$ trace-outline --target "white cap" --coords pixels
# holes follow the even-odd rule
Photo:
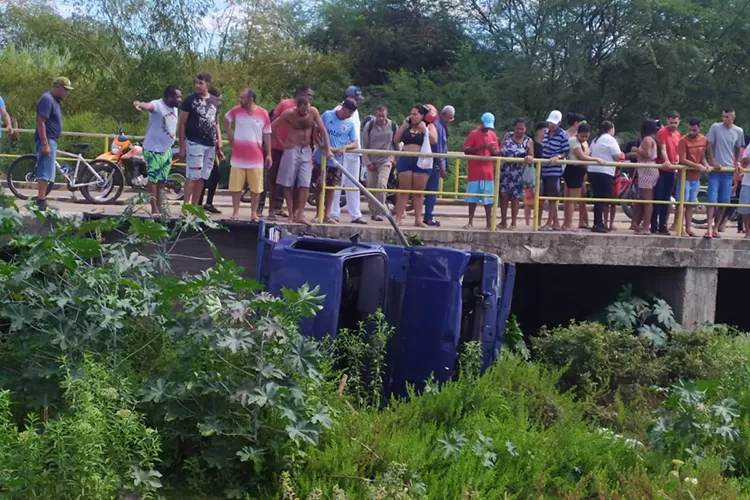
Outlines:
[[[555,125],[559,124],[562,120],[562,114],[561,112],[557,110],[552,110],[554,111],[551,111],[546,121],[549,123],[555,124]]]

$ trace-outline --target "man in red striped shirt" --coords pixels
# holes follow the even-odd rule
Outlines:
[[[232,194],[233,213],[230,220],[239,220],[239,205],[245,183],[248,184],[251,196],[251,221],[258,221],[257,211],[260,195],[263,191],[263,181],[264,167],[270,167],[272,162],[271,155],[271,123],[269,115],[266,110],[256,104],[256,94],[252,89],[246,88],[239,95],[240,105],[234,107],[227,112],[224,118],[228,139],[232,146],[231,167],[229,183],[229,189]]]

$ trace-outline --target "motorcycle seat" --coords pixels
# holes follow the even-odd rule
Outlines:
[[[71,149],[76,150],[82,152],[89,148],[90,145],[87,143],[77,143],[71,145]]]

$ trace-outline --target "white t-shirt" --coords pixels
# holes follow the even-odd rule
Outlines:
[[[590,143],[590,156],[602,159],[606,161],[619,160],[621,152],[618,142],[611,134],[605,133],[594,141]],[[588,165],[588,172],[602,173],[614,176],[616,167],[612,166]]]
[[[143,144],[143,148],[148,151],[159,153],[163,153],[171,149],[175,141],[178,122],[178,112],[177,108],[171,108],[161,99],[150,101],[154,107],[154,111],[150,112],[148,126]]]
[[[744,186],[750,186],[750,174],[746,173],[743,176],[741,185]],[[746,147],[743,153],[742,157],[743,159],[748,158],[750,158],[750,147]]]

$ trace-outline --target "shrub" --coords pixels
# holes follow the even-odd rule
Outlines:
[[[87,358],[80,373],[76,375],[68,368],[63,382],[65,402],[70,410],[62,417],[46,420],[33,413],[27,415],[25,428],[20,432],[11,419],[9,391],[0,391],[0,496],[17,499],[75,499],[80,498],[101,499],[112,498],[121,491],[128,490],[138,493],[143,498],[153,498],[155,490],[161,487],[161,474],[153,469],[159,458],[160,440],[156,431],[146,426],[142,415],[136,411],[137,401],[128,382]]]
[[[563,390],[572,390],[581,398],[591,397],[607,387],[613,390],[626,389],[635,384],[647,387],[659,380],[655,354],[646,339],[634,336],[628,332],[611,328],[601,324],[584,322],[585,323],[573,323],[569,326],[556,328],[551,331],[543,330],[537,338],[532,339],[534,355],[543,363],[554,368],[566,368],[558,386]]]

